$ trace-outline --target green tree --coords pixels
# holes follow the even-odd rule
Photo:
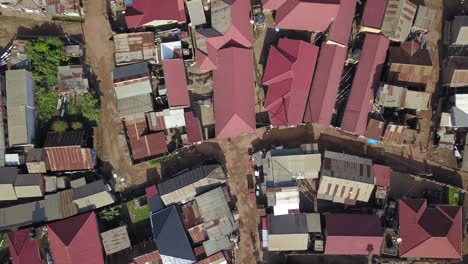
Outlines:
[[[51,127],[51,130],[55,132],[60,132],[58,133],[64,132],[69,129],[69,125],[66,121],[60,120],[56,120],[58,121],[54,121]]]
[[[83,129],[83,125],[82,123],[78,121],[75,121],[71,123],[71,128],[74,130],[81,130]]]
[[[119,210],[115,207],[110,207],[112,208],[103,209],[100,213],[101,217],[105,220],[109,222],[113,221],[114,219],[120,215],[120,214]]]
[[[51,38],[38,38],[27,43],[27,55],[32,64],[32,74],[37,86],[48,89],[56,85],[58,81],[57,76],[57,67],[66,64],[70,59],[69,57],[65,56],[62,50],[63,43],[58,37]]]
[[[58,93],[54,90],[48,90],[44,88],[38,87],[37,87],[35,91],[36,98],[39,115],[39,119],[41,122],[42,126],[50,121],[55,110],[57,105],[58,99]]]
[[[89,121],[96,121],[96,123],[99,119],[99,114],[100,112],[98,106],[98,100],[93,94],[89,93],[86,93],[81,99],[81,109],[83,117],[84,117]]]

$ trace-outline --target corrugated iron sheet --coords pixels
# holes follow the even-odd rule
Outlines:
[[[407,127],[406,126],[392,125],[388,125],[384,135],[384,137],[382,141],[385,143],[397,145],[402,145],[407,131]]]

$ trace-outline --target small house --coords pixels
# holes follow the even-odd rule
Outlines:
[[[389,0],[385,12],[382,27],[382,31],[383,35],[393,41],[400,42],[405,41],[408,37],[412,27],[414,18],[416,13],[417,6],[409,0]]]
[[[127,7],[125,11],[125,20],[128,29],[134,29],[146,27],[156,27],[175,23],[186,23],[187,21],[184,4],[184,0],[133,0]]]
[[[428,206],[427,201],[418,199],[407,199],[399,201],[399,235],[403,242],[399,246],[399,252],[401,258],[415,259],[419,258],[436,259],[453,259],[458,261],[463,258],[463,251],[462,247],[463,239],[463,220],[464,216],[461,207],[444,205]]]
[[[158,248],[163,263],[192,263],[196,262],[195,255],[181,220],[176,206],[175,205],[151,214],[151,223],[154,240]]]
[[[31,73],[23,69],[18,70],[12,70],[6,71],[6,103],[7,110],[8,138],[7,142],[9,147],[32,145],[35,136],[36,120],[36,116],[34,95],[33,91],[34,87],[34,81]]]
[[[19,174],[16,178],[15,184],[14,188],[17,196],[19,198],[42,197],[44,193],[44,177],[40,174]]]
[[[14,186],[18,173],[18,171],[16,167],[1,167],[0,170],[0,201],[15,200],[17,200],[17,197]]]
[[[325,219],[326,223],[326,232],[325,255],[379,255],[384,238],[383,237],[384,231],[380,220],[377,215],[359,214],[328,214]]]
[[[100,234],[102,242],[106,255],[110,255],[115,253],[126,249],[131,247],[131,245],[126,226],[120,226],[122,227],[115,228],[107,231]]]
[[[87,184],[83,186],[72,189],[73,194],[72,199],[73,203],[77,205],[79,212],[84,212],[92,210],[106,206],[114,203],[115,199],[114,195],[110,192],[107,185],[105,185],[103,180],[99,180],[94,182]]]
[[[26,168],[27,166],[28,173],[32,174],[37,173],[46,173],[45,153],[43,148],[37,149],[33,148],[26,153]]]
[[[55,263],[83,263],[83,260],[90,261],[95,264],[103,264],[104,262],[96,217],[93,211],[88,213],[82,214],[69,218],[51,223],[47,224],[48,235],[52,256],[53,254]]]
[[[12,232],[8,232],[6,238],[7,236],[8,245],[10,253],[12,264],[21,264],[25,263],[32,264],[39,264],[43,263],[40,255],[38,243],[30,237],[31,228],[25,228]]]

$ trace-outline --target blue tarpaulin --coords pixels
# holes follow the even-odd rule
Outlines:
[[[372,144],[377,144],[380,142],[377,140],[373,140],[375,139],[368,138],[367,141],[367,143]]]

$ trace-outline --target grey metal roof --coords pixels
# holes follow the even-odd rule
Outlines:
[[[208,240],[202,243],[205,250],[207,256],[213,255],[214,254],[222,250],[232,248],[233,244],[227,236],[220,237],[213,239]]]
[[[468,114],[458,108],[459,107],[453,106],[452,109],[451,115],[452,117],[452,126],[455,127],[468,127]]]
[[[204,225],[206,233],[209,239],[212,239],[217,237],[226,236],[230,234],[236,230],[237,226],[233,218],[234,217],[227,217],[219,220],[219,223],[212,226],[210,226],[210,223]]]
[[[213,165],[206,165],[193,169],[189,171],[184,171],[177,174],[172,178],[165,181],[159,184],[158,185],[159,195],[165,195],[185,186],[192,184],[202,179],[207,178],[225,179],[225,175],[220,164],[215,164]]]
[[[101,192],[107,192],[105,185],[103,180],[100,180],[93,182],[77,188],[73,189],[73,196],[72,200],[75,200],[90,196]]]
[[[36,162],[43,161],[44,159],[44,149],[40,148],[33,148],[28,151],[26,155],[26,162]]]
[[[278,215],[276,216],[272,215],[268,215],[268,226],[270,234],[295,234],[308,233],[307,219],[305,214],[289,214],[287,215]]]
[[[71,180],[70,183],[71,188],[76,188],[81,187],[85,185],[86,185],[86,178],[84,177],[79,178],[74,180]]]
[[[320,214],[318,213],[307,213],[306,215],[305,213],[307,224],[307,228],[309,233],[322,233],[321,222]]]
[[[29,71],[22,69],[20,70],[12,70],[6,71],[6,85],[7,111],[9,142],[10,146],[18,144],[26,144],[30,143],[30,137],[35,131],[28,131],[28,120],[35,116],[34,101],[32,89],[35,84]]]
[[[186,2],[186,4],[188,11],[191,23],[194,26],[201,25],[206,23],[206,19],[204,10],[202,2],[202,0],[191,0]]]
[[[150,94],[145,94],[141,95],[138,95],[130,97],[119,99],[117,99],[117,106],[119,114],[122,117],[135,114],[148,112],[153,110],[153,103],[152,98]]]
[[[137,76],[141,77],[150,75],[149,74],[148,63],[146,62],[143,62],[139,63],[133,64],[117,67],[115,67],[113,73],[113,81],[115,82],[124,79],[130,79],[133,77]]]
[[[164,208],[165,208],[165,206],[160,196],[161,195],[155,195],[157,196],[148,197],[148,202],[150,209],[151,212],[156,212]]]
[[[172,206],[152,214],[151,217],[151,225],[155,242],[160,252],[161,256],[167,256],[179,259],[188,260],[195,262],[196,260],[191,246],[177,210],[177,206]]]
[[[212,190],[195,197],[198,207],[198,209],[203,220],[205,222],[232,216],[230,209],[226,201],[222,187],[217,188]]]
[[[338,178],[347,179],[360,182],[374,184],[375,179],[373,173],[372,164],[372,160],[352,155],[347,154],[328,151],[325,151],[323,164],[322,169],[322,175]]]
[[[53,192],[57,191],[57,177],[55,176],[46,176],[45,179],[45,192]]]
[[[18,174],[18,169],[15,167],[0,167],[0,184],[14,184],[16,177]]]
[[[263,169],[267,187],[291,187],[296,185],[295,179],[310,179],[317,178],[321,167],[321,154],[305,154],[302,149],[298,149],[287,149],[275,150],[267,153],[265,158],[263,161]]]
[[[84,135],[84,131],[68,131],[59,133],[53,132],[49,132],[47,135],[46,140],[44,146],[45,148],[50,147],[74,146],[81,146],[83,141]]]
[[[42,175],[40,174],[20,174],[16,177],[15,186],[34,186],[41,185],[42,181]]]

